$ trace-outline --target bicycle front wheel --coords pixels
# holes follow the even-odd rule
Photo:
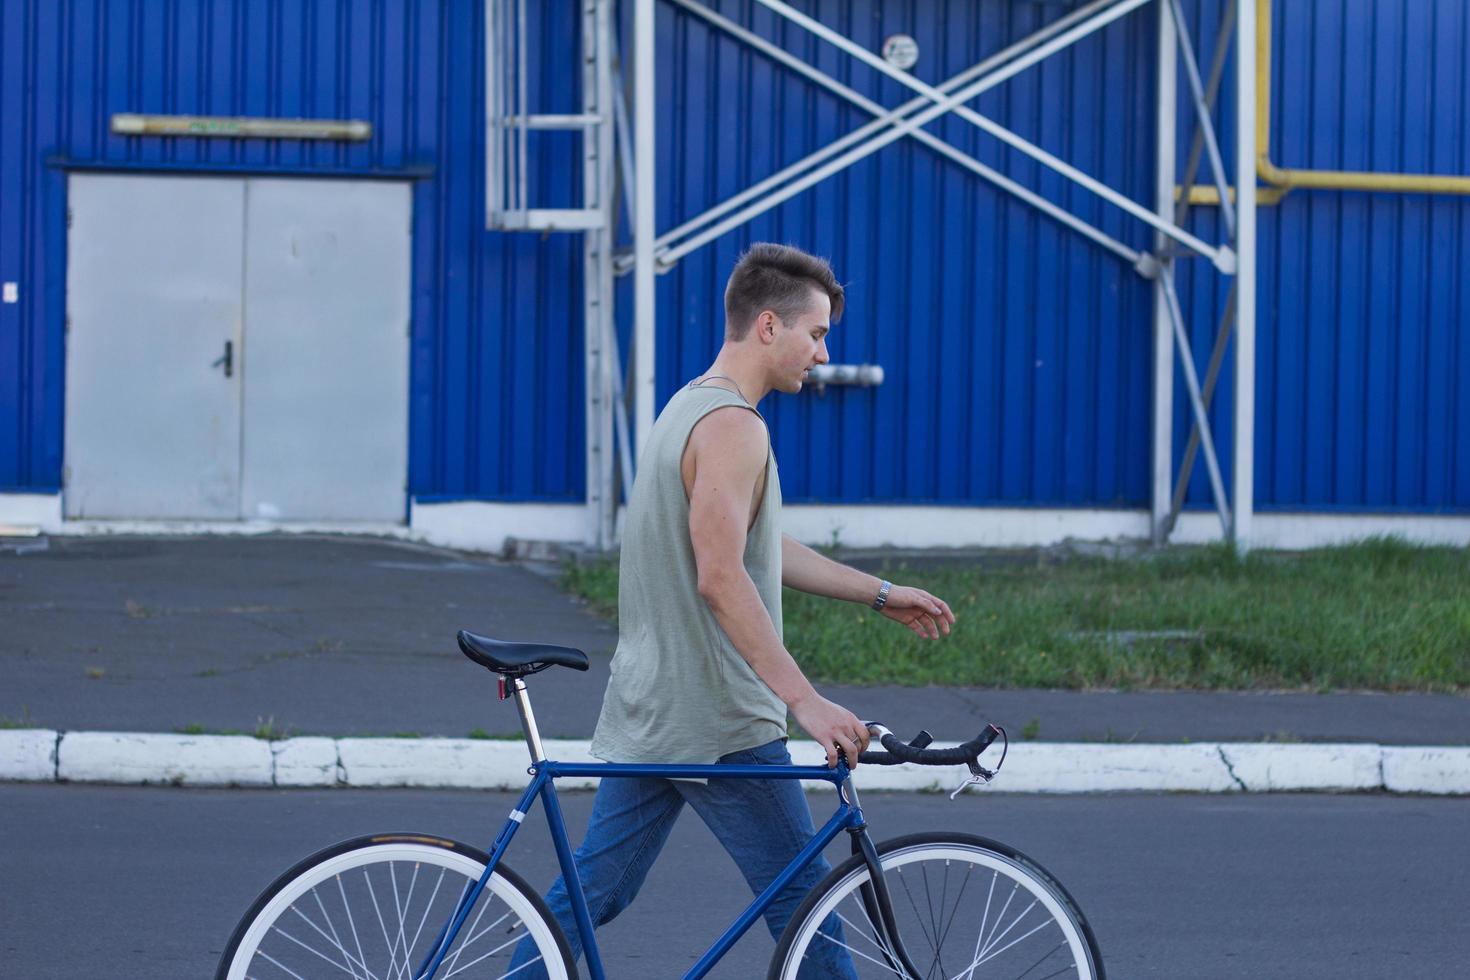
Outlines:
[[[1094,936],[1071,896],[1044,869],[1011,847],[976,836],[950,833],[924,833],[893,839],[877,846],[898,935],[918,979],[966,980],[1012,978],[1035,980],[1058,977],[1104,980],[1103,966]],[[911,977],[877,923],[880,919],[873,904],[869,871],[860,854],[852,856],[815,887],[793,917],[776,948],[768,980],[793,980],[830,975],[816,965],[832,961],[831,944],[844,945],[853,965],[852,977]],[[840,928],[821,928],[833,916]]]
[[[489,859],[482,851],[458,842],[420,835],[394,834],[350,839],[307,858],[279,877],[256,901],[235,929],[218,968],[215,980],[415,977],[463,895],[479,880]],[[499,864],[466,920],[436,976],[474,980],[505,976],[520,944],[528,938],[534,948],[532,961],[541,963],[552,980],[575,978],[575,967],[564,934],[540,897],[511,870]]]

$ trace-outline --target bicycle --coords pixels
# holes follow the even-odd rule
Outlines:
[[[1094,933],[1069,893],[1042,867],[1010,846],[966,833],[918,833],[873,844],[845,758],[835,767],[564,763],[545,758],[524,678],[554,665],[587,670],[586,654],[567,647],[494,641],[461,630],[457,641],[465,656],[498,675],[500,699],[514,698],[531,758],[531,781],[487,852],[431,835],[397,833],[353,838],[311,855],[281,875],[257,898],[235,929],[218,966],[217,980],[348,975],[356,980],[504,977],[515,948],[529,936],[539,961],[553,980],[579,976],[565,934],[539,895],[501,860],[537,797],[541,798],[583,946],[587,971],[594,980],[605,976],[555,788],[556,778],[638,776],[826,780],[838,788],[837,809],[809,843],[685,974],[685,980],[704,977],[798,872],[842,832],[850,834],[852,855],[809,892],[778,942],[768,973],[769,980],[795,980],[808,950],[834,939],[822,926],[835,914],[858,976],[967,980],[1003,976],[1033,979],[1062,976],[1102,980],[1104,968]],[[970,774],[950,798],[974,782],[988,782],[996,771],[979,766],[979,755],[1005,732],[993,724],[962,746],[933,749],[926,731],[906,743],[878,724],[868,723],[884,750],[861,753],[862,764],[967,765]]]

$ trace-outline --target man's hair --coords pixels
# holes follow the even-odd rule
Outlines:
[[[751,246],[740,258],[730,276],[725,292],[726,338],[733,341],[743,340],[761,311],[770,310],[786,322],[811,308],[811,290],[823,291],[831,300],[831,321],[839,320],[844,307],[844,291],[827,261],[790,246],[771,243],[758,243]]]

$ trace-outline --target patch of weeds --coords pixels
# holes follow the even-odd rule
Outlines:
[[[468,733],[466,737],[473,740],[489,740],[493,737],[481,728],[475,728]]]
[[[216,668],[207,668],[200,671],[195,674],[196,677],[205,678],[217,676],[219,672]]]
[[[129,618],[140,619],[144,619],[149,618],[153,615],[153,611],[147,607],[143,606],[132,599],[125,600],[125,613]]]
[[[258,739],[268,741],[282,740],[290,737],[290,730],[283,726],[277,726],[272,715],[261,719],[258,715],[256,727],[251,734]]]
[[[0,730],[13,729],[27,729],[36,727],[32,720],[28,705],[22,705],[22,713],[21,718],[17,719],[10,718],[9,716],[0,716]]]
[[[313,651],[317,653],[321,653],[341,651],[345,648],[345,643],[339,640],[323,639],[317,639],[313,645]]]
[[[192,735],[202,735],[207,733],[205,726],[196,722],[174,727],[174,731],[179,734]]]
[[[414,731],[399,731],[393,733],[390,737],[402,739],[419,739],[424,737],[421,733]]]
[[[1033,741],[1037,739],[1039,735],[1040,726],[1038,718],[1033,717],[1020,729],[1020,738],[1025,741]]]
[[[1285,731],[1279,731],[1274,733],[1268,733],[1261,738],[1261,742],[1265,743],[1282,744],[1300,744],[1303,740],[1301,737],[1293,733]]]
[[[105,669],[101,667],[94,666],[86,668],[85,673],[86,677],[93,680],[102,679],[105,675]]]

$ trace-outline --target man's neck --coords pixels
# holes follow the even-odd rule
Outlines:
[[[720,352],[715,361],[702,376],[706,378],[717,376],[727,379],[737,387],[741,396],[754,407],[772,390],[765,377],[765,372],[756,365],[750,364],[747,359],[741,357],[727,344]]]

